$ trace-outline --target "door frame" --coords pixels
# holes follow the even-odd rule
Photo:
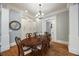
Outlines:
[[[50,22],[52,25],[54,19],[56,22],[56,16],[52,16],[54,17],[50,17],[46,19],[46,22]],[[51,30],[51,35],[52,41],[57,41],[56,38],[56,29],[55,32],[55,37],[54,40],[52,36],[52,32]]]

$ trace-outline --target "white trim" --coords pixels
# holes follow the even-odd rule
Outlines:
[[[66,41],[57,40],[53,40],[51,41],[55,42],[68,45],[68,42]]]
[[[13,42],[11,43],[10,44],[11,47],[16,45],[16,42]]]
[[[16,6],[8,4],[4,4],[8,6],[6,7],[11,10],[14,10],[20,12],[24,11],[20,8]]]
[[[56,15],[54,15],[54,16],[46,18],[45,20],[48,21],[52,20],[56,20]]]
[[[69,49],[69,52],[75,54],[79,56],[79,54],[77,50],[73,48]]]

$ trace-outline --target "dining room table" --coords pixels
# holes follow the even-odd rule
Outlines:
[[[39,38],[32,37],[30,38],[26,38],[22,40],[22,45],[24,46],[31,47],[31,48],[35,46],[41,45],[43,40],[42,40]]]
[[[34,55],[41,55],[46,52],[48,47],[47,47],[48,45],[48,41],[46,36],[45,35],[41,35],[37,37],[24,38],[21,43],[22,43],[22,45],[26,47],[30,47],[31,48],[33,53],[31,54]]]

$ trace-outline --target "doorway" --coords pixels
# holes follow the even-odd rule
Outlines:
[[[52,41],[55,41],[56,39],[56,20],[51,19],[51,20],[46,21],[46,33],[47,31],[50,35],[51,34]]]

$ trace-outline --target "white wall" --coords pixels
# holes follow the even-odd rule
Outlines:
[[[65,11],[60,12],[56,14],[52,15],[52,17],[50,17],[46,18],[47,21],[52,20],[56,20],[56,24],[55,33],[55,39],[54,37],[53,41],[61,43],[68,44],[69,38],[69,13],[66,9]],[[54,21],[49,21],[52,23]],[[53,34],[52,33],[52,35],[53,35]]]
[[[31,33],[36,32],[36,22],[33,22],[32,19],[28,19],[30,18],[26,19],[22,19],[21,22],[21,30],[22,32],[21,33],[23,39],[27,33]]]
[[[33,21],[33,19],[28,18],[26,19],[21,19],[21,32],[22,30],[21,35],[23,39],[27,33],[35,33],[33,32],[41,33],[41,22],[39,21]]]
[[[43,35],[45,31],[46,33],[46,22],[43,18],[42,21],[43,19],[42,24],[42,33]]]
[[[79,11],[79,5],[77,4],[73,5],[71,5],[69,9],[69,52],[74,53],[79,55],[79,27],[78,29],[79,25],[79,13],[78,15]]]
[[[15,11],[17,10],[10,9],[9,14],[9,22],[14,21],[14,20],[19,22],[20,24],[21,22],[22,13],[19,11]],[[21,35],[21,30],[16,30],[18,31],[9,29],[10,39],[10,43],[16,42],[15,41],[15,36],[16,36],[20,37]]]
[[[64,43],[69,41],[69,12],[67,11],[65,11],[56,15],[56,40],[61,41]]]
[[[39,34],[42,33],[42,22],[40,21],[36,21],[36,30]]]
[[[3,8],[1,8],[1,52],[9,49],[10,48],[9,41],[9,9]]]
[[[1,11],[0,13],[0,43],[1,41]]]
[[[1,50],[1,7],[0,9],[0,52]]]

